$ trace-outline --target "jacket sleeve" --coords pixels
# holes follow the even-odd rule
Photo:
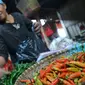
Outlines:
[[[32,29],[32,24],[31,20],[26,17],[22,14],[18,12],[13,13],[14,16],[17,16],[17,19],[21,20],[26,26],[29,31],[32,31],[31,27]]]
[[[26,17],[23,16],[24,21],[28,30],[31,31],[32,31],[32,24],[31,20],[26,18]]]
[[[5,43],[3,38],[0,36],[0,56],[4,57],[7,62],[8,59],[8,52],[7,47]]]

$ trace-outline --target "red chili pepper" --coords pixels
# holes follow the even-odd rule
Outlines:
[[[71,79],[81,76],[82,73],[81,72],[77,72],[72,74],[69,76],[69,79]]]
[[[36,81],[33,79],[31,79],[31,82],[34,83]]]
[[[29,82],[30,84],[31,81],[27,79],[28,80],[20,80],[20,82],[24,83]]]
[[[59,79],[55,79],[50,85],[57,85],[59,81]]]
[[[56,62],[63,63],[69,61],[68,59],[57,59]]]
[[[4,68],[7,72],[8,70],[11,71],[15,68],[14,67],[12,63],[12,61],[8,60],[6,64],[5,63]]]
[[[30,85],[34,85],[32,84],[27,84]]]
[[[8,65],[7,62],[4,66],[4,70],[8,71]]]
[[[68,70],[66,67],[65,69],[61,69],[58,71],[67,72]]]
[[[56,63],[55,67],[58,68],[60,68],[64,66],[64,65],[60,63]]]
[[[71,83],[66,80],[60,79],[64,84],[65,85],[73,85]]]
[[[43,78],[44,77],[46,72],[44,72],[46,71],[41,69],[40,72],[40,78]]]
[[[66,63],[63,63],[63,67],[66,68],[67,67],[66,64],[68,62],[64,62]]]
[[[85,76],[80,79],[79,80],[78,82],[85,82]]]
[[[81,72],[85,72],[85,68],[81,70],[83,71]]]
[[[9,71],[12,71],[14,69],[14,65],[13,65],[12,61],[9,60],[8,62],[9,64]]]
[[[80,60],[85,53],[80,53],[77,58]]]
[[[62,74],[58,72],[57,75],[60,76]]]
[[[49,73],[51,71],[53,64],[50,64],[46,69],[46,73]]]
[[[68,79],[68,80],[72,85],[76,85],[75,84],[72,80]]]
[[[49,82],[50,83],[49,81],[47,82],[47,78],[45,77],[39,80],[44,84],[47,85],[51,85],[49,84],[48,83]]]
[[[79,61],[82,62],[83,62],[83,59],[81,57]]]
[[[34,83],[35,82],[34,79],[28,80],[30,79],[26,79],[24,80],[20,80],[20,82],[25,83],[32,83],[30,82]]]
[[[47,66],[46,70],[40,70],[40,78],[42,78],[47,74],[45,73],[49,73],[51,71],[53,64],[49,64],[51,65]]]
[[[65,77],[67,73],[65,72],[63,73],[62,73],[57,77],[61,78],[64,78]]]

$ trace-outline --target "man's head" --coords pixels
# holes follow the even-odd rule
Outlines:
[[[7,12],[6,11],[6,5],[2,2],[4,1],[0,0],[0,22],[4,22],[6,19]]]

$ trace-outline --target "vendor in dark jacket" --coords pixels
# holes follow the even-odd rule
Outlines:
[[[20,13],[16,13],[8,14],[6,11],[6,5],[0,0],[0,66],[3,67],[3,66],[6,62],[8,60],[8,56],[10,53],[11,58],[13,63],[20,62],[27,62],[36,61],[36,60],[38,56],[41,52],[44,52],[48,49],[45,49],[45,47],[42,41],[40,41],[42,40],[38,38],[33,30],[34,30],[35,27],[35,30],[38,30],[40,28],[40,24],[38,27],[37,23],[34,27],[33,25],[31,21],[26,18],[21,14]]]

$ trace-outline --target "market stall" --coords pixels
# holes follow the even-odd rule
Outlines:
[[[30,5],[29,3],[28,5],[28,1],[25,2],[25,0],[14,0],[11,2],[10,0],[6,0],[8,1],[2,0],[8,5],[8,9],[7,9],[9,13],[12,12],[18,11],[24,14],[26,18],[30,18],[31,20],[35,20],[40,22],[40,19],[46,19],[45,25],[41,26],[41,33],[39,37],[42,38],[43,41],[46,45],[50,51],[42,53],[38,56],[38,58],[36,62],[35,61],[27,63],[20,63],[22,64],[17,63],[13,65],[10,58],[9,59],[7,63],[6,63],[4,67],[5,71],[2,70],[4,74],[8,74],[6,75],[4,75],[0,80],[0,85],[84,85],[85,79],[85,43],[77,42],[77,39],[75,43],[72,39],[67,38],[69,37],[68,36],[63,28],[66,27],[62,24],[62,23],[59,16],[57,14],[57,10],[58,10],[63,7],[64,4],[65,6],[66,0],[59,0],[45,0],[40,0],[33,2],[33,0],[29,0]],[[14,11],[11,10],[10,7],[10,3],[11,3],[15,2],[15,7],[13,7]],[[62,30],[63,29],[64,35],[62,32],[59,36],[58,31],[58,30]],[[56,34],[55,35],[55,36],[52,35]],[[8,72],[10,73],[5,73]],[[52,5],[51,3],[52,1]],[[50,25],[49,23],[50,21]],[[62,36],[64,37],[61,37]]]

